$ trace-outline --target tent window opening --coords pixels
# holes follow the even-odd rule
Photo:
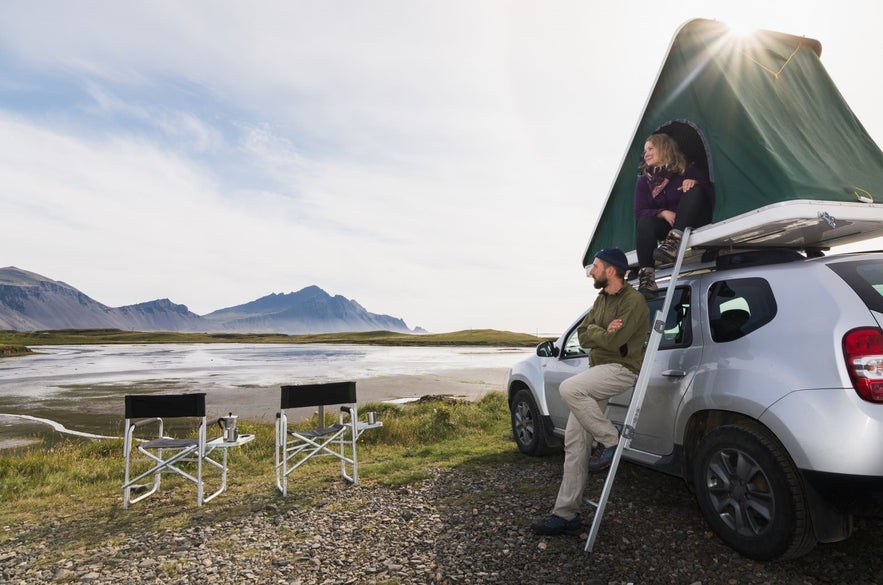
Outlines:
[[[704,171],[713,185],[715,181],[711,156],[706,141],[698,126],[689,120],[675,120],[661,126],[653,133],[666,133],[674,139],[684,154],[689,164],[693,165]]]

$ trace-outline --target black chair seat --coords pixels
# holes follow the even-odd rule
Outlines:
[[[185,439],[161,438],[143,442],[142,441],[141,446],[146,449],[157,449],[174,448],[179,449],[199,445],[199,439]]]
[[[333,433],[336,433],[345,427],[344,425],[336,423],[322,429],[318,429],[302,431],[288,431],[289,436],[304,436],[313,437],[313,438],[326,436]]]

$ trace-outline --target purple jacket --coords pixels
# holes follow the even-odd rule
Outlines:
[[[669,181],[657,196],[653,197],[649,179],[646,174],[639,175],[636,182],[634,197],[634,208],[636,219],[645,216],[654,216],[664,209],[676,212],[683,192],[678,190],[685,179],[694,179],[704,190],[711,190],[711,185],[706,175],[700,169],[691,166],[687,168],[684,175],[672,174],[668,177]]]

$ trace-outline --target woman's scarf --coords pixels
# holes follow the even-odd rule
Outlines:
[[[645,168],[643,175],[646,179],[650,187],[653,198],[656,198],[665,188],[668,184],[671,176],[675,174],[665,166],[649,168],[649,167]]]

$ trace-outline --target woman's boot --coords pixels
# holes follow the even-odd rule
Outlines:
[[[665,239],[659,247],[654,250],[653,254],[653,258],[656,264],[666,264],[673,263],[677,257],[682,237],[682,232],[678,230],[670,230]]]
[[[638,291],[648,300],[655,299],[658,292],[658,288],[655,281],[655,269],[648,267],[639,269],[639,284]]]

